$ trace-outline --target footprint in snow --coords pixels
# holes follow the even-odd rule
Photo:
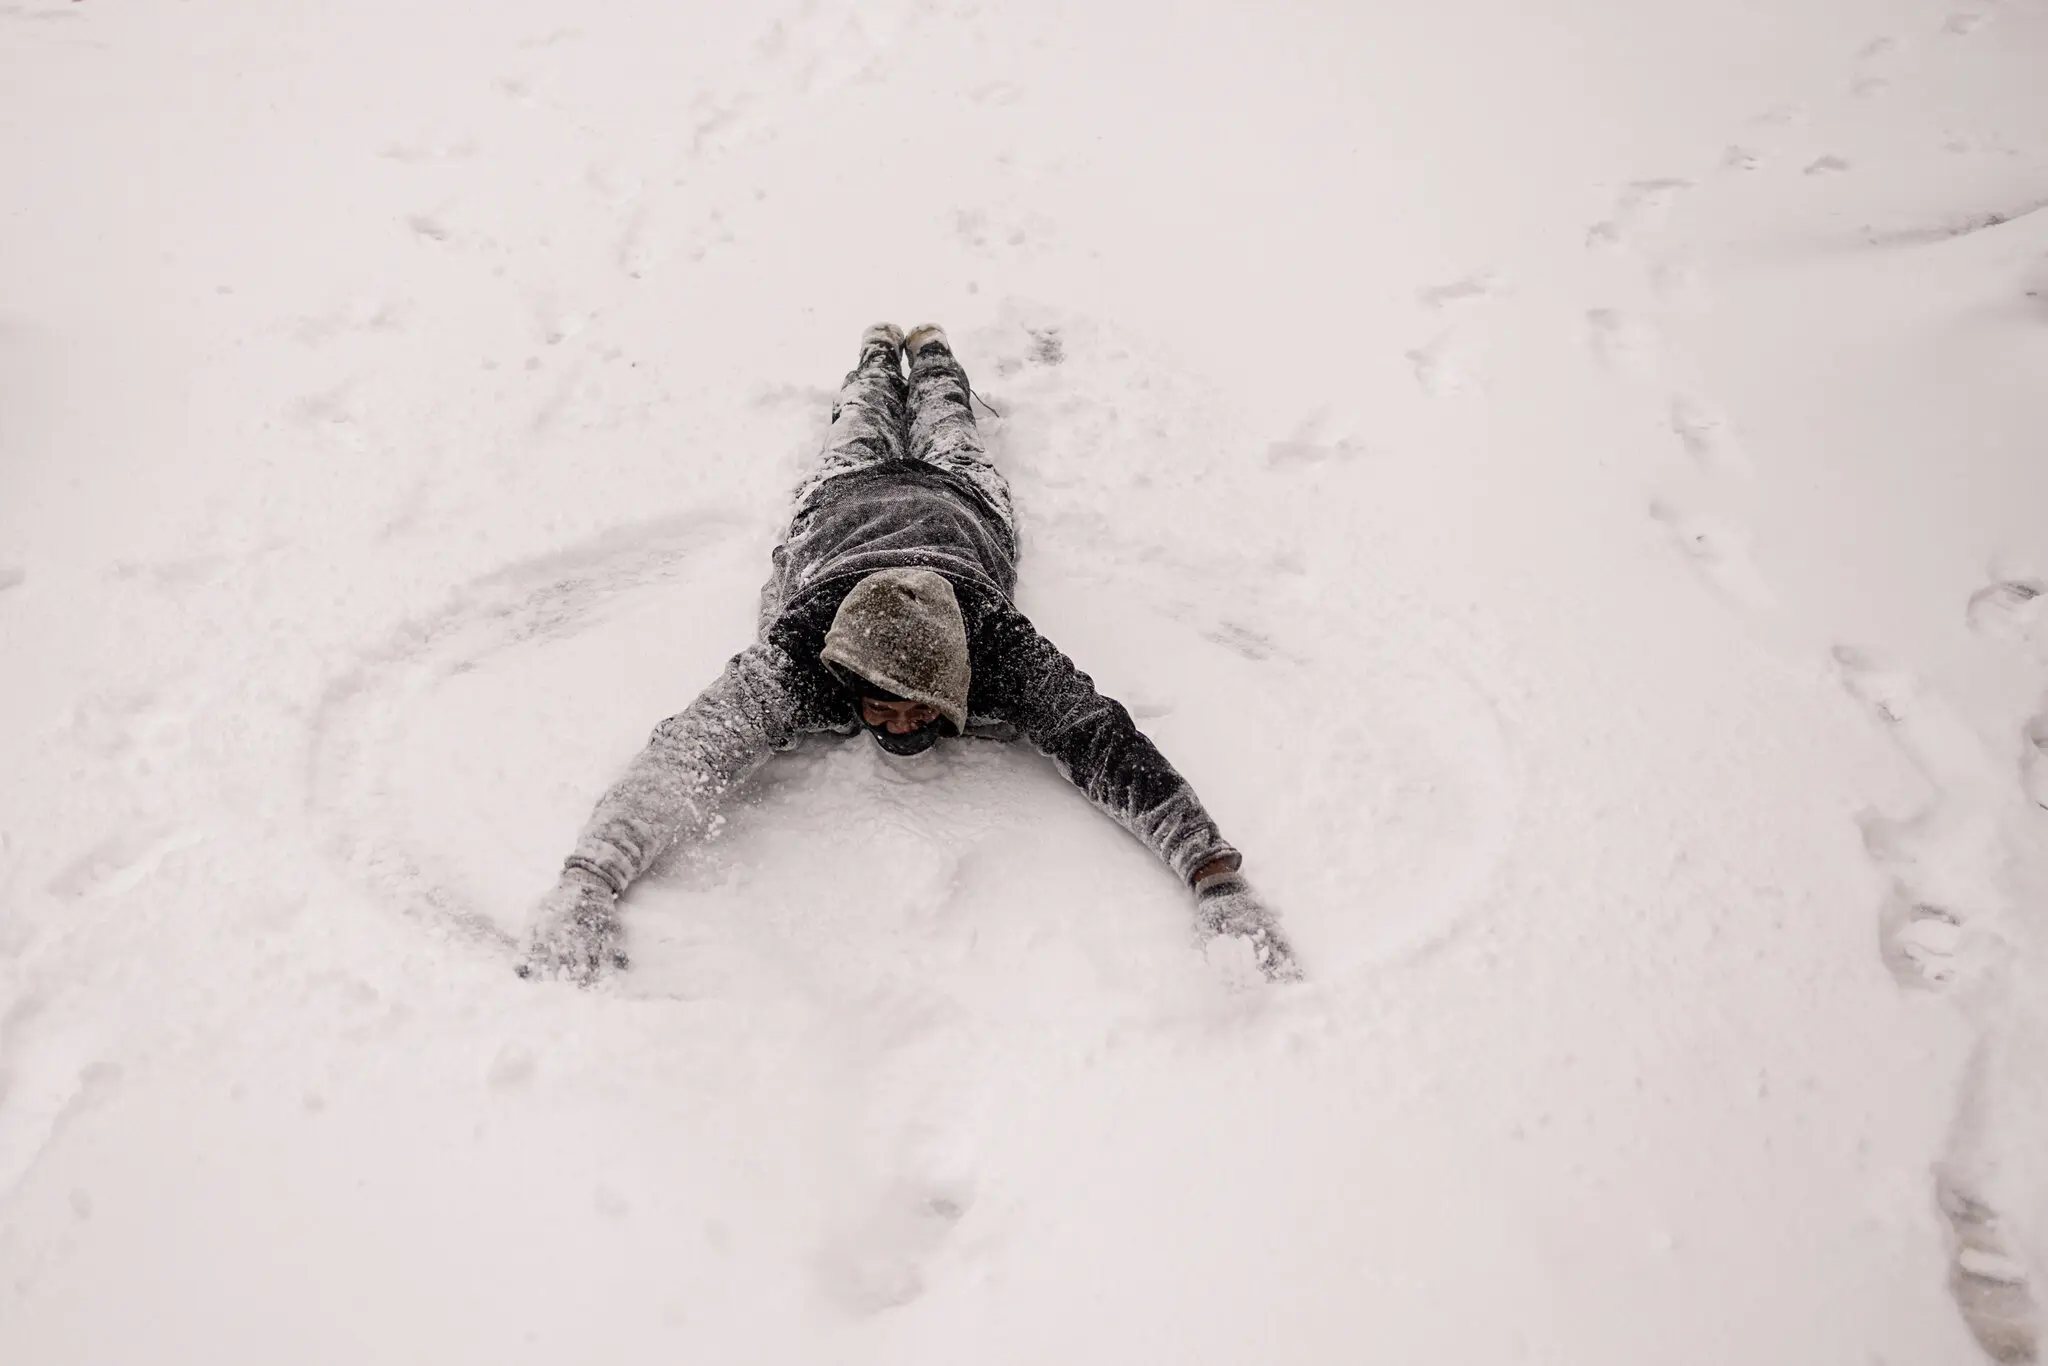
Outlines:
[[[485,1084],[493,1091],[510,1091],[524,1087],[532,1081],[538,1066],[532,1052],[519,1042],[509,1042],[502,1045],[489,1064],[485,1074]]]
[[[1858,818],[1866,854],[1891,883],[1877,916],[1880,957],[1898,985],[1910,989],[1945,990],[1959,978],[1970,922],[1995,894],[1976,871],[1985,863],[1984,830],[1968,813],[1944,797],[1910,820],[1897,820],[1869,811]]]
[[[2009,773],[1989,758],[1973,729],[1938,696],[1927,692],[1911,674],[1883,665],[1858,648],[1844,645],[1835,647],[1831,654],[1844,688],[1886,726],[1906,756],[1938,787],[1952,793],[1985,793],[2010,780]]]
[[[1665,527],[1673,542],[1709,585],[1745,607],[1762,608],[1771,606],[1776,597],[1750,558],[1746,538],[1732,529],[1698,518],[1658,499],[1649,506],[1650,516]]]
[[[1506,293],[1506,289],[1496,271],[1488,266],[1469,273],[1455,281],[1418,291],[1417,300],[1428,307],[1439,310]]]
[[[291,402],[285,410],[285,418],[293,426],[319,441],[331,444],[351,453],[362,453],[367,447],[369,439],[364,430],[365,412],[359,399],[348,383],[328,391],[303,395]]]
[[[1618,194],[1610,217],[1589,227],[1585,240],[1588,247],[1619,249],[1626,247],[1637,230],[1656,226],[1666,218],[1672,205],[1696,184],[1691,180],[1673,177],[1629,181]]]
[[[612,209],[624,208],[637,202],[646,188],[641,177],[628,168],[602,158],[589,162],[586,166],[583,178],[584,187],[601,206]]]
[[[361,295],[317,314],[300,314],[285,325],[294,339],[310,347],[321,347],[342,336],[363,334],[396,333],[404,330],[407,308],[403,303],[374,295]]]
[[[543,79],[539,72],[523,72],[496,78],[492,83],[493,87],[499,94],[523,107],[534,108],[539,102],[539,92]]]
[[[1689,399],[1681,397],[1673,399],[1667,422],[1686,454],[1703,473],[1716,476],[1732,474],[1747,475],[1752,470],[1747,455],[1729,431],[1726,423],[1717,413]]]
[[[1274,656],[1277,647],[1271,638],[1253,629],[1228,621],[1221,621],[1214,628],[1202,631],[1203,638],[1221,646],[1250,661],[1261,662]]]
[[[2024,793],[2036,805],[2048,811],[2048,712],[2031,719],[2023,729],[2023,747],[2021,763],[2021,774]]]
[[[1951,1231],[1949,1287],[1963,1318],[1987,1355],[1997,1363],[2031,1363],[2037,1359],[2037,1305],[2025,1263],[2017,1256],[1994,1208],[1969,1189],[1953,1171],[1943,1170],[1937,1173],[1937,1200]]]
[[[1966,610],[1967,624],[1977,633],[2012,639],[2029,639],[2048,609],[2048,582],[2037,577],[2005,579],[1991,584],[1971,595]]]
[[[1333,463],[1347,463],[1365,453],[1365,446],[1347,430],[1332,430],[1334,425],[1327,410],[1321,410],[1310,416],[1286,439],[1268,442],[1266,460],[1269,469],[1278,470],[1306,469]]]
[[[62,731],[71,742],[113,768],[137,778],[169,770],[182,762],[192,743],[192,716],[186,708],[168,703],[152,692],[90,694],[73,702]]]
[[[1911,989],[1942,989],[1956,977],[1956,955],[1963,936],[1963,921],[1955,912],[1914,896],[1904,884],[1896,883],[1879,912],[1880,957],[1899,986]]]
[[[1681,196],[1694,187],[1694,182],[1686,178],[1665,177],[1639,180],[1627,184],[1618,200],[1618,210],[1624,217],[1635,218],[1666,212]]]
[[[1299,470],[1330,464],[1348,463],[1365,453],[1365,447],[1349,436],[1325,442],[1299,438],[1268,443],[1266,465],[1272,470]]]
[[[650,228],[650,210],[644,202],[627,211],[614,253],[616,264],[621,272],[633,279],[643,278],[657,267],[663,260],[658,233]]]
[[[1058,324],[1036,324],[1020,324],[1023,345],[1020,350],[1014,346],[996,355],[989,364],[991,371],[1000,379],[1010,379],[1030,367],[1051,368],[1063,365],[1069,359],[1068,340]],[[976,389],[975,398],[981,400],[982,392]],[[984,420],[993,414],[985,410],[983,414]]]
[[[1870,656],[1852,646],[1837,645],[1831,653],[1845,688],[1880,721],[1888,725],[1904,722],[1914,714],[1917,688],[1911,677],[1902,671],[1885,668]]]
[[[673,199],[657,199],[638,196],[620,203],[621,225],[613,257],[620,271],[631,278],[641,279],[674,262],[697,263],[738,239],[720,206],[681,206]]]
[[[519,50],[526,51],[541,50],[558,47],[578,41],[583,37],[582,30],[571,27],[557,27],[544,33],[519,40],[516,45]]]
[[[33,996],[23,996],[0,1019],[0,1194],[2,1198],[38,1160],[54,1134],[72,1117],[116,1090],[122,1078],[122,1068],[100,1057],[98,1042],[87,1028],[47,1018],[44,1004]]]
[[[1824,154],[1807,165],[1802,173],[1809,176],[1847,172],[1851,167],[1851,163],[1844,158],[1834,154]]]
[[[866,1209],[831,1230],[808,1261],[816,1290],[827,1303],[862,1318],[912,1303],[926,1290],[925,1267],[973,1206],[974,1192],[969,1183],[905,1183],[890,1187]]]
[[[197,830],[153,830],[128,831],[108,839],[72,861],[48,884],[48,891],[63,898],[98,899],[124,894],[152,876],[167,857],[200,842],[203,837]]]
[[[417,213],[406,216],[404,224],[414,235],[417,240],[445,245],[451,241],[454,235],[452,231],[444,222],[432,215],[423,213]]]
[[[556,346],[577,336],[595,319],[596,313],[592,310],[569,307],[552,295],[544,293],[535,296],[529,301],[536,333],[545,345]]]
[[[1593,309],[1586,313],[1588,344],[1597,358],[1612,370],[1632,378],[1649,378],[1657,368],[1658,337],[1654,329],[1611,309]]]
[[[1878,37],[1864,44],[1857,54],[1858,73],[1851,85],[1851,93],[1858,98],[1869,98],[1882,94],[1892,84],[1888,78],[1869,69],[1873,64],[1881,64],[1898,50],[1896,41],[1888,37]]]
[[[1649,265],[1649,281],[1659,295],[1681,302],[1698,302],[1706,296],[1705,267],[1699,254],[1691,248],[1681,248],[1659,254]]]
[[[1424,346],[1406,351],[1405,358],[1410,362],[1418,385],[1432,397],[1447,398],[1463,392],[1472,382],[1461,357],[1447,335],[1437,338]]]
[[[478,142],[469,135],[435,132],[410,139],[385,143],[377,152],[378,158],[406,165],[421,165],[447,163],[465,160],[475,155],[478,149]]]

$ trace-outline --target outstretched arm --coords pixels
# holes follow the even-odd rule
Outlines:
[[[983,627],[991,633],[985,654],[994,669],[986,693],[1018,730],[1100,808],[1152,849],[1180,880],[1192,887],[1205,872],[1236,869],[1242,857],[1224,838],[1195,793],[1119,703],[1097,691],[1091,679],[1014,609],[1005,609]]]
[[[1274,917],[1240,873],[1241,855],[1224,838],[1192,789],[1118,703],[1096,691],[1091,679],[1011,608],[991,618],[984,628],[992,633],[986,653],[996,672],[988,690],[1023,734],[1098,806],[1151,848],[1196,894],[1198,931],[1206,937],[1233,936],[1248,942],[1259,970],[1274,981],[1298,980],[1301,971]]]
[[[675,841],[704,839],[727,794],[795,735],[796,715],[788,680],[794,665],[774,645],[756,644],[733,658],[721,675],[682,712],[659,724],[645,747],[601,798],[565,866],[593,872],[620,894]]]
[[[521,966],[522,975],[567,975],[586,982],[609,966],[621,965],[614,900],[673,843],[706,838],[726,796],[795,734],[798,721],[790,658],[776,646],[758,643],[733,658],[718,679],[680,713],[662,722],[622,775],[601,798],[565,864],[561,882],[544,902],[531,946]]]

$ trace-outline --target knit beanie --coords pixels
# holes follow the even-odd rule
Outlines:
[[[864,576],[840,603],[819,658],[845,680],[848,674],[904,699],[934,707],[959,733],[965,733],[971,673],[965,622],[952,584],[930,568],[904,567],[877,571]]]

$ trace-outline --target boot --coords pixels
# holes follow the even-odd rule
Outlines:
[[[904,341],[904,334],[901,328],[892,323],[875,323],[862,333],[859,368],[868,364],[871,360],[885,355],[892,365],[898,365]]]
[[[920,351],[929,345],[936,344],[950,353],[950,344],[942,327],[936,324],[924,324],[913,329],[903,343],[905,356],[914,363]]]

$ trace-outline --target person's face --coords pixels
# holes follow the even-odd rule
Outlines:
[[[884,730],[893,735],[909,734],[937,721],[940,714],[936,709],[924,703],[903,701],[885,701],[863,698],[860,705],[863,722],[869,727]]]

